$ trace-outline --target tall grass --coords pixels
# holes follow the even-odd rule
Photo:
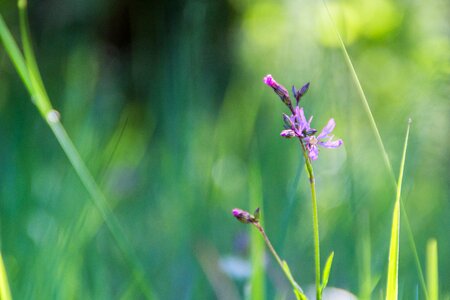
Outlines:
[[[0,37],[5,48],[24,84],[27,89],[34,104],[35,104],[44,120],[51,129],[81,181],[90,195],[92,200],[102,217],[109,230],[116,242],[118,247],[124,256],[137,283],[145,295],[149,299],[154,299],[154,295],[145,278],[145,273],[126,237],[120,224],[111,209],[103,193],[100,189],[78,152],[60,121],[60,113],[53,108],[43,83],[38,67],[32,47],[27,16],[27,0],[19,0],[18,2],[22,43],[24,50],[24,57],[21,53],[6,25],[0,14]]]
[[[406,153],[408,142],[411,120],[410,120],[408,124],[404,145],[400,168],[399,175],[397,183],[397,190],[395,203],[393,213],[391,232],[390,248],[389,253],[389,260],[387,278],[386,296],[386,300],[394,300],[398,299],[398,278],[399,274],[398,270],[399,254],[400,224],[400,205],[401,191],[403,180],[403,175],[406,158]]]
[[[412,231],[407,213],[399,193],[401,189],[395,181],[394,174],[389,158],[379,131],[371,110],[368,101],[361,84],[345,45],[335,23],[325,0],[322,0],[331,22],[333,28],[339,41],[339,45],[343,52],[345,61],[350,71],[351,75],[368,118],[384,161],[386,167],[393,183],[396,188],[401,208],[405,221],[406,228],[411,249],[412,249],[415,260],[416,268],[424,295],[428,299],[427,287],[426,287],[422,269],[417,251],[416,245]],[[395,217],[397,209],[400,212],[400,207],[394,208],[394,217],[393,222],[398,220],[399,223],[400,216]],[[403,165],[401,166],[401,176],[403,171]],[[395,249],[392,249],[392,254],[394,256]],[[409,126],[408,128],[408,135],[409,133]],[[395,206],[397,207],[397,201]],[[394,229],[394,223],[393,225],[393,231]],[[404,164],[403,160],[402,164]]]
[[[427,281],[429,300],[439,300],[439,285],[438,262],[438,247],[436,239],[430,239],[427,244]]]
[[[0,16],[0,38],[23,83],[19,89],[0,48],[0,235],[10,285],[15,298],[59,298],[131,299],[139,297],[145,285],[163,299],[240,299],[244,295],[254,299],[271,299],[285,292],[286,280],[273,270],[269,256],[264,267],[264,242],[254,228],[241,229],[229,216],[230,206],[262,207],[264,226],[280,256],[290,263],[287,272],[309,288],[315,281],[309,197],[302,160],[296,147],[278,139],[280,107],[261,85],[260,77],[270,69],[293,82],[311,80],[314,87],[305,107],[331,110],[338,121],[337,134],[345,140],[346,148],[318,162],[317,177],[322,248],[335,250],[332,273],[324,251],[320,281],[335,286],[358,292],[361,299],[385,299],[385,265],[393,196],[398,187],[395,146],[399,122],[392,117],[411,113],[415,121],[408,147],[407,176],[401,192],[411,216],[409,220],[402,200],[394,216],[401,216],[398,280],[399,298],[447,298],[448,284],[441,279],[439,291],[437,251],[428,248],[424,279],[417,251],[431,233],[438,240],[441,254],[448,250],[445,229],[448,207],[442,169],[446,164],[445,124],[440,68],[436,68],[442,43],[424,27],[438,34],[437,23],[444,9],[422,22],[416,18],[439,1],[411,6],[403,4],[402,27],[383,38],[371,39],[364,35],[351,45],[340,43],[344,56],[316,40],[315,16],[310,2],[174,1],[143,11],[149,5],[130,2],[125,14],[130,14],[130,49],[104,41],[103,27],[115,10],[109,3],[76,4],[78,9],[51,16],[58,7],[42,10],[36,1],[32,31],[37,33],[36,53],[43,79],[36,64],[28,63]],[[249,278],[226,276],[218,263],[226,254],[250,259],[253,271]],[[41,111],[36,114],[20,92],[24,85]],[[440,255],[440,275],[448,276],[448,257]],[[118,114],[130,117],[123,134],[123,123],[114,124]],[[235,231],[249,233],[249,248],[242,247],[242,236]],[[114,234],[125,237],[125,254]],[[107,219],[121,219],[118,231]],[[41,240],[34,237],[36,230],[47,230]],[[345,7],[369,2],[337,2]],[[111,127],[118,140],[108,143]],[[127,258],[122,271],[124,256],[134,257],[137,268]],[[38,72],[32,84],[28,69]],[[6,10],[1,12],[5,19],[14,20]],[[44,221],[31,222],[40,213]],[[398,73],[383,69],[390,64]],[[151,280],[139,280],[144,272]],[[67,70],[65,62],[67,51],[70,59]],[[65,154],[76,159],[68,164]],[[119,29],[113,37],[123,38]],[[60,140],[53,139],[48,126]],[[161,14],[161,6],[171,10]],[[353,103],[353,90],[359,102]],[[15,35],[13,22],[7,21]],[[395,2],[382,0],[379,5]],[[102,201],[108,207],[102,212]],[[428,72],[421,63],[428,64]]]

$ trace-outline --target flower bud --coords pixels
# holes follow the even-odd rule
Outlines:
[[[246,211],[236,208],[232,211],[234,217],[239,221],[245,224],[257,222],[257,217],[256,219],[253,215]]]

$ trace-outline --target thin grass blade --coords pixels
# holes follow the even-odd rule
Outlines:
[[[337,37],[347,65],[350,71],[362,103],[370,122],[371,127],[375,134],[377,143],[383,156],[383,160],[391,178],[391,181],[397,189],[394,173],[386,150],[379,131],[369,105],[368,101],[358,77],[352,62],[342,38],[327,5],[325,0],[322,0],[325,7],[331,23]],[[401,212],[404,220],[410,246],[415,259],[415,263],[422,289],[426,299],[429,299],[422,268],[419,258],[416,245],[406,210],[402,200],[400,198]]]
[[[390,245],[389,256],[388,272],[387,279],[386,296],[386,300],[396,300],[398,297],[398,268],[399,246],[399,240],[400,218],[400,208],[399,203],[400,202],[396,201],[394,208],[392,224]]]
[[[322,283],[321,287],[322,291],[324,290],[328,283],[328,281],[330,273],[333,260],[334,256],[334,250],[329,256],[324,267],[322,278]]]
[[[26,65],[33,92],[32,99],[38,108],[40,112],[44,117],[52,110],[52,106],[46,91],[41,77],[32,46],[30,33],[27,14],[27,0],[18,0],[19,13],[20,27],[22,42],[24,53]]]
[[[439,300],[439,291],[438,268],[438,254],[437,241],[434,239],[430,239],[427,244],[427,281],[429,300]]]
[[[0,37],[12,61],[30,94],[39,111],[52,130],[80,179],[90,195],[92,200],[102,216],[104,221],[124,256],[134,278],[147,299],[154,299],[155,296],[149,286],[145,279],[145,273],[127,239],[123,230],[108,204],[104,195],[93,178],[91,174],[66,132],[59,119],[59,114],[53,110],[51,103],[48,97],[39,72],[31,42],[26,12],[27,1],[23,0],[19,0],[18,4],[20,15],[20,26],[25,56],[25,60],[0,15]]]
[[[393,214],[389,255],[388,273],[387,277],[386,300],[396,300],[398,297],[398,270],[399,248],[400,219],[400,203],[401,193],[403,178],[404,169],[406,158],[406,154],[411,122],[411,118],[408,123],[403,150],[402,158],[400,168],[398,180],[397,184],[397,188],[396,199]]]
[[[28,91],[32,94],[32,89],[30,80],[24,58],[18,46],[5,23],[3,18],[0,13],[0,39],[6,51],[18,73]]]

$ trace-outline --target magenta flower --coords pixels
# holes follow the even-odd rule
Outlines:
[[[333,141],[332,140],[334,136],[330,135],[333,130],[335,126],[335,122],[333,118],[331,118],[318,136],[316,138],[314,135],[305,137],[304,140],[306,144],[306,149],[311,160],[317,160],[319,151],[318,146],[326,148],[336,148],[342,145],[343,141],[340,139]]]
[[[301,98],[305,95],[309,88],[310,84],[309,82],[302,86],[301,90],[297,90],[293,85],[292,90],[294,98],[295,97],[297,105],[293,109],[289,95],[289,94],[285,87],[277,83],[270,74],[265,76],[263,80],[265,84],[271,87],[288,107],[292,113],[291,117],[283,113],[284,124],[285,123],[283,132],[281,131],[280,135],[287,138],[297,137],[304,146],[310,159],[315,161],[318,157],[319,150],[318,146],[326,148],[336,148],[342,145],[344,143],[341,139],[334,141],[331,133],[335,127],[335,123],[334,119],[330,119],[328,123],[316,138],[315,134],[317,130],[311,127],[312,115],[307,122],[303,108],[298,105]]]

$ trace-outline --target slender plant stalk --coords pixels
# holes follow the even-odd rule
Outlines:
[[[263,228],[258,221],[252,224],[259,230],[263,237],[266,243],[266,244],[278,263],[285,274],[285,275],[291,284],[293,288],[299,292],[303,295],[304,295],[304,293],[300,286],[295,280],[290,272],[286,270],[286,262],[284,261],[280,258],[272,245]]]
[[[338,39],[342,51],[344,55],[345,61],[350,71],[362,103],[370,122],[371,127],[376,137],[376,140],[382,154],[385,165],[387,169],[393,185],[395,189],[397,189],[397,185],[393,169],[376,123],[370,108],[368,101],[358,77],[345,45],[327,5],[325,0],[322,0],[328,14],[330,21]],[[429,300],[427,285],[426,287],[425,279],[421,265],[415,241],[405,206],[402,199],[400,198],[401,213],[403,217],[406,230],[410,246],[414,256],[416,268],[418,273],[421,286],[426,299]]]
[[[317,206],[317,202],[315,186],[315,179],[313,170],[312,165],[310,159],[307,154],[307,151],[304,144],[300,138],[300,142],[302,149],[304,155],[306,167],[308,174],[311,191],[312,210],[313,216],[313,225],[314,245],[315,267],[316,296],[316,300],[321,300],[322,296],[322,292],[320,280],[321,273],[320,258],[320,250],[319,227],[318,213]]]
[[[320,256],[320,246],[319,229],[319,225],[316,194],[315,185],[315,179],[312,164],[310,159],[308,155],[308,152],[302,139],[299,136],[299,141],[301,146],[305,161],[305,165],[307,170],[310,186],[311,192],[312,210],[313,218],[313,226],[314,246],[315,268],[316,297],[317,300],[322,300],[322,288],[320,280],[321,275]],[[287,105],[291,112],[295,115],[295,112],[290,101]]]
[[[315,272],[316,294],[316,300],[322,300],[322,289],[320,279],[321,275],[320,256],[320,246],[319,229],[319,225],[316,194],[315,185],[315,179],[312,164],[310,159],[308,155],[308,152],[302,139],[303,138],[299,138],[300,143],[304,157],[310,185],[312,206],[313,222],[314,249],[315,265]],[[294,110],[292,106],[289,101],[288,107],[293,114],[295,114]]]

